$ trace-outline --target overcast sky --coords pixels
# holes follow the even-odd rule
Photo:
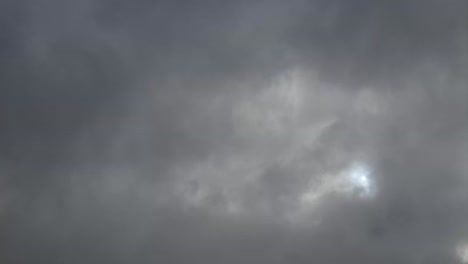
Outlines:
[[[400,263],[468,263],[468,8],[466,0],[264,0],[181,1],[135,0],[0,0],[0,262],[5,264],[162,263],[174,264],[237,263],[273,264]]]

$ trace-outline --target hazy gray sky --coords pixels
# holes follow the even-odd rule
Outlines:
[[[468,6],[465,0],[403,0],[381,1],[362,0],[220,1],[0,0],[0,262],[6,264],[53,263],[191,263],[319,264],[352,263],[468,263]]]

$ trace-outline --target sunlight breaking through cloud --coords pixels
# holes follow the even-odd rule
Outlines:
[[[362,163],[356,162],[349,168],[348,175],[350,183],[356,188],[358,192],[361,197],[373,197],[376,193],[376,187],[371,177],[371,169]]]

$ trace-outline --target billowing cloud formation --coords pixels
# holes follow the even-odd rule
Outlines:
[[[0,57],[0,262],[9,263],[464,263],[468,237],[468,131],[466,119],[468,115],[468,21],[468,8],[464,0],[437,1],[399,0],[383,2],[366,0],[260,1],[124,1],[91,0],[81,1],[5,1],[0,4]]]

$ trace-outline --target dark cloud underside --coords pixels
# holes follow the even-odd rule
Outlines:
[[[258,1],[116,1],[0,0],[0,263],[465,263],[468,259],[468,217],[468,79],[468,8],[466,0],[416,0],[372,1],[368,0]]]

